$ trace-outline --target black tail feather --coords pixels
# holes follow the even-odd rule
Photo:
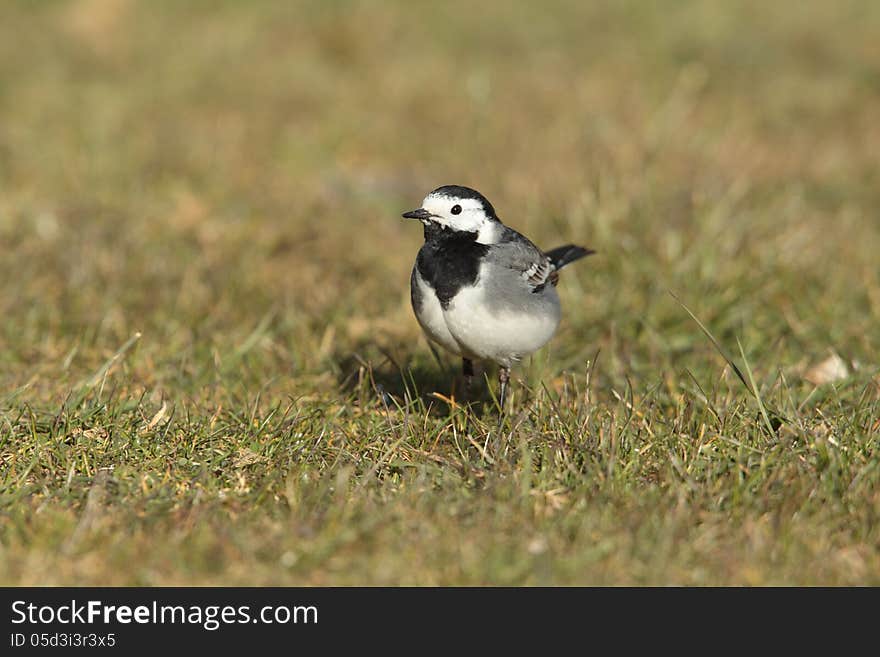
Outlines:
[[[592,254],[596,252],[594,250],[570,244],[549,250],[545,253],[554,266],[556,270],[558,270],[570,263]]]

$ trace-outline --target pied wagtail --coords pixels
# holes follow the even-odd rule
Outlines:
[[[467,387],[473,375],[473,359],[489,360],[499,364],[499,405],[503,409],[511,364],[548,343],[558,327],[561,312],[559,298],[555,289],[560,268],[594,252],[581,246],[567,245],[543,252],[524,236],[501,222],[490,202],[479,192],[464,186],[445,185],[427,194],[419,209],[403,213],[402,217],[421,221],[424,226],[424,244],[418,254],[411,276],[411,301],[417,320],[429,339],[462,358],[462,368]]]

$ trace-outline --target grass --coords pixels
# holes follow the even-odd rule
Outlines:
[[[82,0],[75,2],[7,2],[0,11],[0,580],[7,585],[530,584],[880,584],[880,367],[880,227],[879,10],[873,2],[783,3],[613,2],[495,3],[189,3]],[[422,235],[398,215],[445,182],[467,184],[484,191],[507,222],[548,248],[571,241],[600,252],[565,271],[560,284],[565,320],[550,346],[514,371],[510,418],[500,432],[490,403],[477,404],[471,417],[448,402],[455,362],[436,363],[409,310],[408,275]],[[845,366],[836,376],[814,374],[831,353]],[[748,377],[745,387],[719,349]]]

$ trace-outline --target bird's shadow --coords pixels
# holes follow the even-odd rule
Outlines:
[[[336,354],[335,359],[338,384],[344,395],[358,399],[361,404],[377,401],[392,406],[403,406],[412,400],[420,400],[431,414],[442,415],[448,412],[449,400],[454,398],[457,403],[494,404],[482,370],[477,369],[469,390],[465,387],[460,361],[447,359],[442,360],[407,357],[401,361],[381,349],[372,346],[353,352]]]

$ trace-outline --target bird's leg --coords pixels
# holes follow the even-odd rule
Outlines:
[[[499,366],[498,377],[500,386],[499,401],[500,412],[503,414],[505,405],[506,395],[510,374],[509,368],[504,366]]]
[[[463,403],[462,407],[465,411],[462,430],[466,433],[470,431],[471,418],[472,408],[471,410],[472,381],[474,374],[473,360],[466,358],[462,358],[462,372],[464,383],[464,388],[462,396]]]
[[[470,400],[470,396],[472,385],[472,381],[474,374],[473,361],[466,358],[462,358],[462,372],[464,380],[464,397]]]

